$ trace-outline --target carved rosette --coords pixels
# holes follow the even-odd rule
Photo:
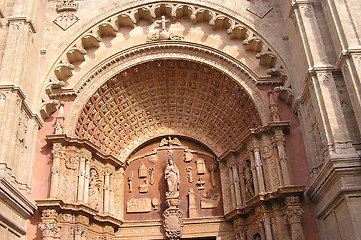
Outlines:
[[[182,219],[183,215],[179,209],[177,208],[169,208],[164,211],[163,216],[164,216],[164,220],[163,224],[167,238],[171,240],[175,240],[180,239],[182,235],[183,221]]]

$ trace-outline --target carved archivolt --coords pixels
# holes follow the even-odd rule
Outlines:
[[[74,63],[86,61],[84,56],[88,54],[88,49],[93,48],[98,48],[104,37],[110,36],[115,37],[122,27],[135,27],[137,23],[143,19],[146,19],[152,23],[163,15],[174,20],[187,18],[195,24],[202,22],[206,22],[215,29],[224,29],[229,36],[229,38],[233,40],[237,39],[241,40],[247,51],[252,51],[259,54],[254,56],[259,60],[259,64],[269,68],[268,74],[272,76],[279,76],[283,79],[286,79],[285,69],[282,61],[262,37],[238,20],[216,10],[189,3],[166,3],[162,2],[139,6],[131,9],[120,11],[97,23],[87,30],[72,43],[69,46],[64,52],[53,69],[55,75],[60,81],[72,76],[74,69]]]

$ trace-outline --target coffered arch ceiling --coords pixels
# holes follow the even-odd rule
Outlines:
[[[237,148],[240,144],[237,140],[250,129],[262,125],[261,117],[252,99],[244,88],[236,81],[226,74],[204,63],[188,60],[160,59],[142,63],[126,69],[107,80],[88,99],[77,120],[74,135],[81,139],[86,140],[98,147],[100,152],[121,159],[129,152],[129,146],[135,142],[142,143],[155,136],[178,135],[190,137],[201,141],[219,155],[233,148]]]

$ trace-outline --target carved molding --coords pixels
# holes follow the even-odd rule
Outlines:
[[[69,132],[69,127],[73,128],[79,112],[81,105],[85,104],[85,101],[91,97],[90,93],[96,89],[98,84],[102,83],[106,80],[113,79],[108,74],[111,72],[112,75],[118,71],[111,68],[112,64],[105,64],[103,70],[95,74],[91,77],[87,76],[89,80],[84,83],[92,82],[92,86],[87,84],[80,88],[79,91],[83,93],[81,97],[76,99],[75,102],[70,111],[70,118],[66,119],[65,126],[66,132]],[[258,107],[263,110],[258,111],[261,115],[262,122],[267,122],[269,117],[268,113],[269,109],[265,108],[262,98],[259,94],[259,92],[255,90],[251,83],[246,81],[245,76],[245,72],[233,71],[232,72],[228,65],[228,69],[220,66],[221,69],[232,75],[235,73],[240,76],[235,76],[238,81],[241,81],[241,84],[250,95],[255,102]],[[158,57],[153,54],[145,52],[133,55],[121,56],[125,58],[136,56],[136,59],[141,59],[144,61],[144,57],[143,54],[146,53],[147,57],[146,59],[153,59],[153,61]],[[123,155],[121,156],[125,156],[132,152],[141,142],[137,142],[140,140],[132,141],[132,144],[129,145]],[[185,135],[179,132],[169,132],[169,127],[166,133],[165,131],[162,135],[166,134],[173,135]],[[134,63],[130,58],[124,64],[129,65],[133,65]],[[118,65],[112,67],[119,69],[124,69],[123,64]],[[211,65],[215,66],[219,65],[220,61],[214,62],[212,61]],[[166,55],[163,50],[159,57],[165,58],[167,54]],[[178,57],[183,58],[184,57],[185,49],[182,49],[182,54]],[[157,133],[152,133],[149,139],[156,136],[159,132],[158,130]],[[192,51],[191,58],[194,58],[196,52]],[[222,150],[213,150],[220,154]],[[171,54],[172,58],[176,57],[175,53]],[[211,144],[214,140],[210,139],[209,143]],[[160,46],[163,48],[168,46]],[[161,49],[159,49],[153,49],[157,51]],[[180,47],[178,46],[171,46],[174,47]],[[134,61],[138,63],[138,60]]]
[[[147,4],[133,8],[132,10],[126,10],[118,12],[94,25],[83,34],[76,39],[59,59],[58,65],[54,69],[55,74],[59,80],[72,76],[72,71],[71,67],[62,70],[63,66],[63,62],[86,61],[78,52],[83,52],[88,48],[95,47],[99,47],[99,44],[102,40],[102,36],[116,36],[116,32],[123,26],[130,27],[134,27],[139,20],[139,11],[146,18],[152,21],[157,21],[156,19],[160,17],[158,9],[163,8],[169,9],[164,17],[169,17],[175,20],[183,17],[184,8],[191,12],[186,16],[195,24],[204,21],[208,18],[208,24],[214,28],[223,28],[229,34],[231,39],[238,39],[242,40],[247,39],[246,49],[254,51],[257,53],[264,51],[271,52],[274,60],[268,62],[268,56],[260,58],[260,64],[264,66],[266,62],[271,70],[267,73],[274,76],[274,69],[276,61],[279,69],[284,65],[281,59],[264,40],[259,37],[249,28],[245,27],[244,23],[225,14],[210,8],[197,5],[192,5],[191,3],[183,4],[176,4],[170,3],[158,3],[147,5]],[[252,4],[251,12],[258,12],[263,11],[263,7],[257,7],[257,11],[253,10],[255,6],[262,6],[265,4]],[[167,39],[182,40],[182,36],[178,36],[170,34],[169,36],[162,39]],[[151,41],[160,39],[160,35],[156,35],[149,38]],[[261,12],[262,16],[268,13]],[[281,74],[278,71],[276,75]]]

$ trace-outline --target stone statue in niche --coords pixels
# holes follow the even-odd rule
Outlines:
[[[190,183],[194,182],[194,180],[192,174],[192,167],[189,166],[187,167],[186,168],[187,175],[188,179],[189,184]]]
[[[206,172],[205,162],[204,159],[200,159],[202,158],[196,160],[197,172],[198,175],[205,174]]]
[[[98,209],[99,201],[99,197],[101,181],[99,177],[99,175],[96,169],[92,168],[90,170],[89,189],[88,193],[89,195],[88,199],[89,203],[90,206],[95,209]]]
[[[245,163],[245,168],[244,166],[243,171],[242,175],[246,188],[246,195],[249,200],[254,194],[254,186],[253,181],[251,168],[251,164],[250,160],[246,160]]]
[[[142,162],[138,170],[138,176],[139,178],[143,178],[147,177],[147,168],[144,164],[143,162]]]
[[[154,183],[154,168],[152,167],[150,168],[149,168],[150,182],[149,181],[150,185],[154,185],[155,181]]]
[[[129,193],[133,192],[132,191],[132,187],[133,175],[133,171],[131,171],[129,177],[128,176],[128,181]]]
[[[174,156],[174,153],[169,151],[168,154],[168,164],[165,170],[165,177],[167,184],[167,189],[166,196],[169,197],[179,197],[179,182],[180,176],[179,171],[176,165],[175,164],[173,154]]]

